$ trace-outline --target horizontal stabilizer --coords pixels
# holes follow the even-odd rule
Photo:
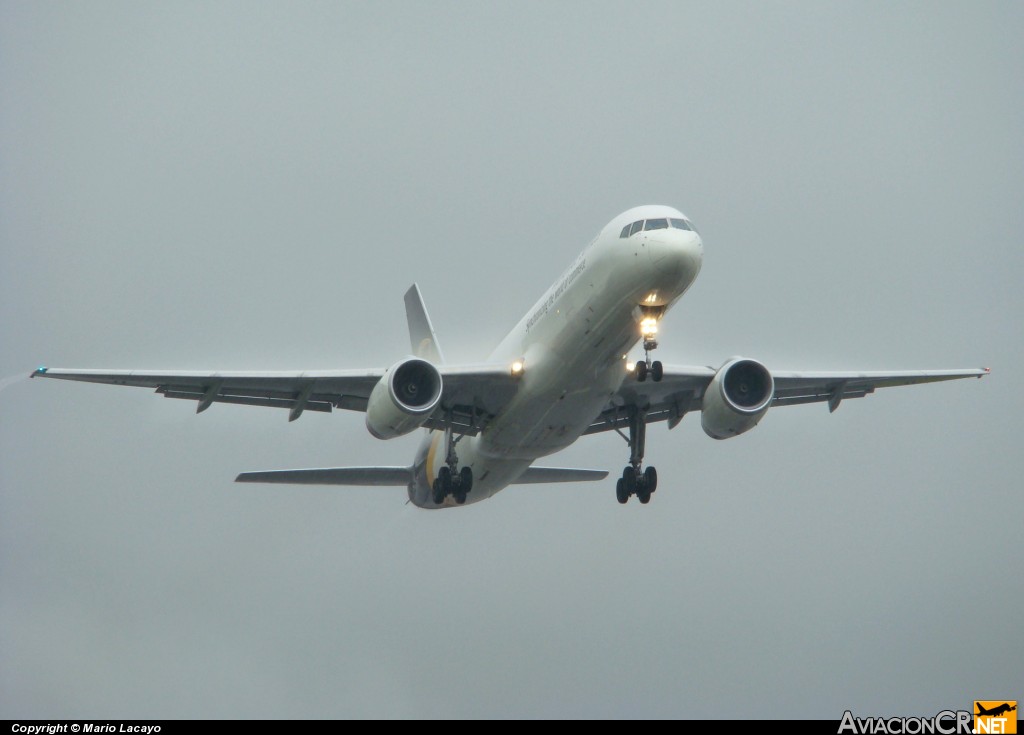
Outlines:
[[[512,484],[532,484],[595,481],[605,479],[609,473],[603,470],[548,467],[530,467]]]
[[[236,482],[328,485],[371,486],[407,486],[412,480],[412,469],[408,467],[348,467],[344,468],[330,468],[283,470],[241,473],[236,477]]]

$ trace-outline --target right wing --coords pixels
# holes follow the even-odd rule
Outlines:
[[[717,371],[713,368],[702,366],[675,366],[665,365],[661,382],[638,382],[632,374],[628,376],[612,399],[586,430],[586,434],[628,428],[632,412],[642,409],[647,423],[667,421],[669,428],[674,428],[688,411],[701,409],[704,393]],[[863,397],[883,388],[968,378],[980,378],[990,374],[987,368],[980,369],[822,372],[812,371],[770,371],[775,384],[772,406],[793,405],[827,401],[830,411],[834,411],[843,399]]]
[[[289,409],[289,420],[296,420],[305,410],[330,412],[335,408],[365,412],[370,394],[386,371],[382,368],[285,372],[108,370],[66,369],[41,367],[31,374],[36,377],[151,388],[166,397],[198,401],[197,412],[202,412],[214,403],[229,403]],[[517,382],[505,365],[483,364],[462,366],[436,366],[442,376],[443,392],[437,408],[424,424],[426,428],[444,429],[450,417],[454,432],[475,436],[515,395]]]

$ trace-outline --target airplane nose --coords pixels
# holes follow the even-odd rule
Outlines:
[[[652,264],[656,270],[662,273],[669,271],[688,276],[692,278],[700,268],[703,255],[703,246],[700,237],[696,232],[683,230],[671,229],[660,231],[657,238],[652,238],[648,251]]]

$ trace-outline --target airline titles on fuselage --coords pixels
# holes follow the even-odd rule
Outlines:
[[[586,266],[586,257],[581,257],[578,262],[538,309],[534,313],[527,322],[526,328],[527,333],[540,317],[546,314],[551,306],[562,294],[575,279],[582,273]]]

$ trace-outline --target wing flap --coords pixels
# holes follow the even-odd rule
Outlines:
[[[247,405],[280,408],[294,410],[298,405],[298,401],[293,399],[266,398],[218,394],[209,400],[214,403],[226,403],[240,405]],[[204,399],[204,394],[191,392],[183,392],[159,389],[157,390],[167,398],[174,398],[200,401]],[[332,412],[334,406],[330,403],[318,401],[308,401],[302,406],[303,410],[326,412]],[[203,409],[202,403],[197,409]]]

